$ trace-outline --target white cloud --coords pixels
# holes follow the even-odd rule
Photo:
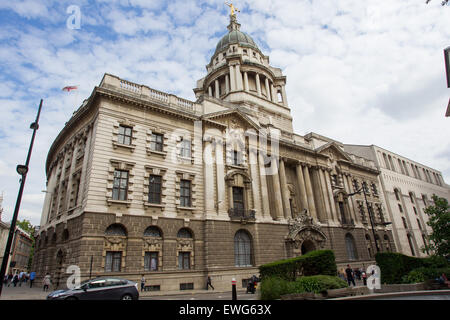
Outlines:
[[[442,171],[446,180],[450,184],[450,144],[441,138],[450,136],[449,119],[443,116],[450,92],[446,89],[442,49],[448,46],[450,12],[436,1],[428,5],[416,0],[395,1],[385,0],[344,0],[336,1],[261,0],[239,2],[241,30],[251,35],[264,53],[270,56],[271,65],[281,68],[287,77],[287,93],[296,133],[303,134],[313,131],[345,143],[375,144]],[[19,181],[14,166],[24,162],[31,135],[29,125],[34,119],[40,98],[44,98],[41,126],[36,138],[24,201],[24,212],[38,223],[42,208],[40,191],[45,189],[45,160],[51,143],[75,110],[99,82],[105,72],[189,99],[194,99],[192,88],[206,73],[205,67],[218,41],[227,31],[229,8],[221,1],[186,1],[103,0],[94,3],[86,0],[78,2],[82,15],[81,30],[66,29],[66,8],[71,2],[48,1],[44,3],[27,0],[0,4],[3,15],[10,13],[21,23],[0,23],[0,111],[0,154],[5,155],[0,162],[0,187],[7,195],[4,204],[8,215],[13,209]],[[79,90],[71,95],[60,91],[64,85],[80,85]]]

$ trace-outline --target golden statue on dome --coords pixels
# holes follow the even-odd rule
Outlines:
[[[235,11],[238,12],[239,12],[241,11],[237,8],[231,3],[225,2],[226,5],[230,7],[231,16],[235,16]]]

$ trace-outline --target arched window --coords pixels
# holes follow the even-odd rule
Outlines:
[[[357,252],[354,239],[352,235],[350,234],[346,234],[345,237],[345,241],[346,245],[347,253],[349,260],[357,260]]]
[[[234,239],[235,257],[235,266],[252,266],[252,241],[247,231],[239,230],[235,235]]]
[[[146,228],[144,232],[144,236],[149,237],[162,237],[161,234],[161,232],[159,228],[154,226],[149,226],[151,227]]]
[[[178,231],[177,236],[179,238],[193,238],[192,234],[190,230],[186,228],[183,228]]]
[[[127,236],[127,233],[125,229],[122,225],[118,224],[112,224],[106,229],[105,234],[105,235],[110,236]]]

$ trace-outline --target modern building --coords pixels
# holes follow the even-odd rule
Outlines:
[[[264,55],[249,35],[242,32],[235,16],[231,14],[228,31],[219,42],[207,68],[207,75],[198,81],[194,90],[197,100],[191,101],[107,74],[66,124],[50,148],[46,162],[47,190],[37,242],[34,263],[39,278],[48,272],[59,282],[63,283],[68,265],[80,266],[82,281],[91,275],[119,275],[138,282],[144,273],[152,290],[170,291],[205,288],[207,275],[211,276],[215,288],[229,289],[232,277],[244,286],[247,279],[258,272],[259,265],[281,259],[301,255],[311,250],[325,248],[333,249],[339,265],[367,266],[372,263],[375,250],[374,234],[380,238],[381,250],[396,251],[392,233],[385,224],[387,218],[381,196],[377,169],[374,162],[344,151],[343,143],[312,133],[302,136],[293,132],[291,111],[285,89],[286,79],[281,70],[270,65],[268,56]],[[366,188],[367,202],[362,194],[352,194],[362,187]],[[367,206],[372,207],[376,214],[369,218]]]
[[[392,228],[396,246],[398,251],[407,255],[422,257],[428,254],[422,251],[427,237],[432,229],[427,225],[428,217],[423,211],[426,207],[432,204],[432,196],[435,195],[445,198],[450,201],[450,187],[444,181],[441,172],[374,145],[367,146],[355,145],[344,145],[345,150],[354,154],[370,159],[375,162],[377,167],[382,172],[379,176],[379,183],[382,187],[382,193],[383,201],[386,205],[389,219],[393,224]]]

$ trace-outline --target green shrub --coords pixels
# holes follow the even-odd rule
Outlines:
[[[410,272],[402,278],[402,282],[405,283],[416,283],[423,282],[429,280],[433,280],[440,277],[443,273],[447,275],[450,275],[450,267],[438,268],[429,268],[423,267],[421,268],[415,269]]]
[[[302,276],[323,275],[335,276],[337,274],[337,270],[334,253],[330,250],[315,250],[299,257],[281,260],[266,264],[259,267],[261,278],[272,277],[276,277],[291,281],[295,280],[297,276],[304,275]]]
[[[288,281],[279,277],[270,277],[262,279],[261,288],[261,300],[272,300],[279,299],[283,295],[288,294],[312,292],[318,294],[326,291],[327,290],[347,287],[347,283],[343,280],[335,276],[321,275],[317,275],[313,276],[306,276],[297,278],[295,281]]]
[[[381,272],[381,282],[386,284],[403,283],[411,271],[421,268],[430,268],[432,269],[448,267],[448,263],[441,257],[434,256],[425,258],[419,258],[407,256],[399,253],[377,253],[375,257],[377,264],[380,268]],[[412,273],[410,282],[414,278],[421,279],[418,273]]]

